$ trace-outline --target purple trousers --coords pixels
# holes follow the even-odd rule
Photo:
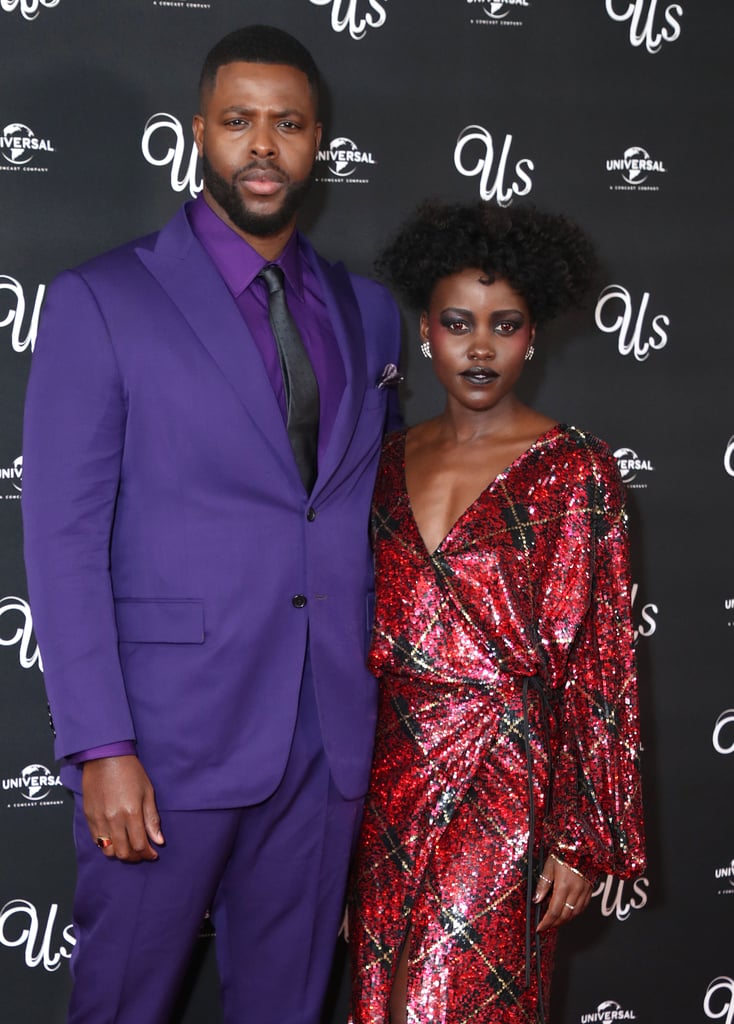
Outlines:
[[[308,663],[304,675],[297,725],[284,777],[275,792],[262,804],[236,809],[189,811],[160,810],[165,841],[158,861],[128,864],[105,858],[93,843],[78,798],[74,826],[79,868],[73,914],[77,941],[70,964],[74,983],[68,1017],[69,1024],[166,1024],[174,1007],[206,910],[212,908],[225,1024],[318,1024],[343,910],[349,859],[362,808],[362,800],[345,800],[334,787],[322,745]]]

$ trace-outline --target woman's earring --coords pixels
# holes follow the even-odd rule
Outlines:
[[[529,361],[532,360],[535,350],[533,345],[531,344],[526,351],[525,356],[525,361]]]
[[[431,359],[432,357],[429,341],[423,341],[420,347],[422,354],[426,358]]]

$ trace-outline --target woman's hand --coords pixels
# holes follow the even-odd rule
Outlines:
[[[564,924],[584,911],[590,902],[593,887],[591,883],[581,874],[550,855],[544,863],[533,899],[535,903],[540,903],[551,894],[547,909],[536,930],[540,932],[552,927]]]

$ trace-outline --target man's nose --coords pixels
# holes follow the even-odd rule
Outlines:
[[[269,125],[262,124],[254,126],[250,141],[251,152],[259,158],[270,157],[274,156],[277,151],[277,138],[275,133]]]

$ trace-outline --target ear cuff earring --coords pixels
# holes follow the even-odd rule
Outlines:
[[[531,344],[526,351],[524,359],[528,361],[532,360],[535,350],[533,345]]]
[[[420,348],[422,355],[426,358],[431,359],[432,357],[429,341],[425,341],[421,343]]]

